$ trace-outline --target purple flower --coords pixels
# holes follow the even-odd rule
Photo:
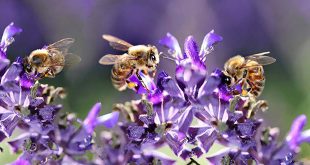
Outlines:
[[[95,127],[102,124],[108,128],[112,128],[117,122],[118,120],[118,116],[119,112],[113,112],[109,114],[98,117],[101,109],[101,103],[96,103],[89,112],[87,117],[81,125],[81,127],[77,128],[72,125],[75,121],[76,120],[67,120],[65,126],[59,125],[57,130],[56,131],[56,138],[59,144],[65,144],[60,146],[67,151],[65,151],[65,152],[71,155],[80,155],[85,153],[85,151],[90,150],[90,149],[92,145],[92,135],[94,132]]]
[[[306,142],[310,143],[310,137],[309,130],[304,132],[302,132],[304,127],[305,127],[307,120],[306,116],[304,115],[300,115],[294,120],[289,133],[286,138],[286,142],[287,142],[291,150],[297,152],[301,143]]]
[[[213,49],[213,45],[217,43],[222,41],[223,39],[222,37],[214,33],[214,30],[212,30],[204,37],[203,42],[201,46],[201,48],[199,52],[199,56],[201,57],[203,61],[205,61],[206,55],[210,53]]]
[[[176,82],[164,72],[160,73],[158,77],[158,81],[157,85],[160,92],[155,93],[158,95],[151,96],[150,99],[153,103],[157,103],[161,101],[155,99],[162,99],[164,103],[162,104],[169,104],[169,102],[173,102],[173,112],[180,114],[178,124],[181,132],[186,132],[193,119],[193,117],[198,115],[199,111],[203,111],[203,108],[200,103],[203,102],[207,104],[211,103],[204,97],[211,97],[214,93],[218,86],[220,82],[221,77],[215,77],[216,81],[214,81],[214,76],[208,76],[206,71],[206,67],[204,63],[199,55],[197,45],[192,36],[189,36],[185,42],[184,48],[185,52],[182,57],[178,58],[176,61],[178,65],[176,69]],[[169,34],[163,39],[159,42],[174,50],[179,50],[179,47],[174,37]],[[210,41],[210,43],[203,43],[203,46],[207,45],[211,46],[215,43],[214,40],[209,40],[207,38],[204,42]],[[158,97],[159,93],[163,95],[163,97]],[[207,37],[211,35],[207,34],[206,39]],[[207,49],[205,46],[203,49]],[[170,100],[165,102],[164,100]],[[165,111],[165,109],[160,111]]]
[[[141,71],[138,73],[141,79],[141,80],[138,78],[136,74],[132,74],[127,80],[131,83],[134,83],[135,85],[134,89],[133,87],[132,89],[138,94],[153,93],[155,91],[156,87],[152,78],[148,75],[146,75]],[[144,84],[141,83],[143,82]]]
[[[176,162],[162,153],[155,150],[168,145],[175,155],[185,160],[191,158],[191,163],[195,162],[193,157],[200,157],[209,151],[215,142],[224,146],[223,150],[206,158],[212,164],[292,164],[296,162],[296,158],[301,144],[310,142],[310,130],[302,131],[306,124],[306,115],[301,115],[295,119],[286,138],[282,143],[278,143],[279,130],[275,128],[263,128],[263,121],[255,115],[258,110],[263,110],[267,102],[250,96],[241,96],[233,93],[241,89],[239,84],[229,88],[224,82],[226,77],[221,69],[216,69],[209,74],[205,62],[208,56],[214,49],[214,45],[223,40],[223,38],[211,31],[205,36],[200,49],[192,36],[187,37],[184,44],[184,52],[182,52],[179,44],[175,37],[169,33],[159,43],[169,48],[168,52],[176,62],[175,78],[171,77],[164,71],[158,74],[156,86],[152,75],[141,71],[130,76],[127,81],[132,89],[142,96],[140,100],[134,100],[121,104],[115,104],[113,112],[100,116],[101,103],[97,103],[93,106],[84,121],[79,119],[73,114],[61,112],[62,105],[52,102],[57,98],[65,98],[64,88],[50,86],[46,84],[39,84],[35,75],[25,74],[22,58],[18,57],[11,65],[5,54],[7,47],[14,41],[13,36],[22,31],[11,23],[5,30],[0,45],[1,58],[0,63],[0,141],[11,136],[16,128],[20,128],[21,134],[15,138],[8,141],[13,153],[21,153],[18,159],[11,164],[118,164],[172,164]],[[102,130],[95,131],[97,126],[105,126]]]
[[[30,165],[29,161],[25,160],[21,158],[18,158],[17,160],[9,164],[12,165]]]
[[[98,117],[99,114],[101,109],[101,103],[96,103],[93,107],[88,114],[87,118],[84,120],[83,124],[87,132],[91,134],[92,133],[94,132],[94,128],[98,125],[103,125],[108,128],[113,128],[116,124],[118,120],[119,114],[119,112],[113,112],[109,114],[108,114]]]
[[[24,117],[23,113],[30,103],[30,97],[29,99],[30,90],[24,88],[20,86],[18,80],[19,80],[19,76],[21,72],[20,64],[16,63],[14,63],[9,67],[1,78],[0,93],[1,93],[0,100],[1,100],[0,105],[0,132],[6,136],[6,138],[10,136],[20,120],[25,119],[22,117]],[[0,139],[3,139],[3,135],[2,137]]]
[[[14,35],[18,34],[18,33],[22,32],[22,29],[13,25],[15,24],[13,22],[9,24],[5,29],[2,36],[0,44],[0,54],[1,58],[6,58],[6,54],[5,53],[7,49],[8,46],[14,42]]]
[[[198,54],[197,45],[193,40],[193,37],[191,36],[188,37],[185,42],[185,49],[184,47],[185,52],[186,53],[182,54],[181,49],[177,40],[174,36],[169,33],[167,33],[166,37],[162,38],[159,42],[160,44],[165,46],[169,48],[169,52],[176,60],[177,66],[182,61],[189,58],[193,60],[194,61],[198,62],[198,59],[204,61],[205,55],[210,53],[213,48],[214,44],[215,44],[223,40],[222,37],[214,33],[214,30],[211,30],[204,38],[204,39],[200,50]]]
[[[165,47],[169,48],[169,53],[172,54],[173,57],[177,59],[176,62],[178,62],[182,60],[183,59],[183,55],[182,54],[181,49],[177,40],[174,36],[169,33],[167,33],[166,37],[163,38],[158,42],[162,45],[167,46]]]

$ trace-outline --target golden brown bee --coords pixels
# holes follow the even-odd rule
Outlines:
[[[56,74],[60,73],[63,69],[65,65],[67,65],[80,62],[80,57],[70,53],[68,53],[68,50],[74,41],[74,39],[70,38],[66,38],[61,40],[47,46],[41,49],[39,49],[32,51],[30,55],[24,58],[24,63],[25,70],[33,75],[37,75],[42,78],[43,77],[45,77],[54,78]]]
[[[231,58],[225,63],[224,68],[224,73],[227,77],[224,78],[224,81],[227,85],[232,86],[237,84],[241,84],[242,88],[242,92],[241,95],[244,96],[248,94],[249,93],[254,96],[257,97],[260,95],[264,87],[265,83],[265,78],[264,74],[263,65],[268,65],[273,63],[277,60],[273,58],[265,55],[271,53],[269,52],[264,52],[260,53],[244,57],[238,55]]]
[[[113,65],[112,72],[112,82],[114,86],[117,90],[122,91],[128,87],[133,88],[137,85],[126,80],[133,74],[136,74],[139,80],[143,85],[146,90],[148,90],[140,75],[139,76],[139,71],[143,71],[144,74],[151,72],[155,73],[157,66],[159,62],[159,53],[156,47],[151,45],[138,45],[134,46],[125,41],[113,36],[109,35],[103,35],[102,37],[109,42],[110,46],[115,49],[123,51],[128,51],[121,55],[116,55],[108,54],[102,57],[99,61],[100,64],[105,65]]]

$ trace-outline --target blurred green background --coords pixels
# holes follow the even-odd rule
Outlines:
[[[137,0],[52,0],[47,1],[37,0],[22,1],[18,0],[0,0],[0,27],[2,31],[11,21],[23,28],[23,32],[16,37],[16,41],[8,50],[9,58],[13,59],[19,56],[26,56],[33,50],[66,37],[76,38],[76,42],[70,51],[82,57],[82,62],[77,66],[67,69],[54,79],[47,79],[43,81],[52,85],[65,87],[69,95],[63,103],[66,110],[77,113],[80,118],[84,118],[93,104],[97,102],[102,102],[104,114],[110,112],[112,104],[138,98],[132,91],[119,92],[113,88],[110,79],[110,73],[111,67],[98,65],[99,58],[108,53],[120,53],[110,48],[107,43],[100,37],[105,33],[115,35],[133,44],[154,44],[162,51],[167,51],[157,43],[168,31],[177,37],[182,46],[187,35],[193,35],[200,44],[206,33],[213,29],[224,38],[223,42],[217,45],[215,51],[209,57],[207,63],[208,69],[212,70],[217,67],[221,68],[226,60],[230,57],[237,54],[247,55],[265,51],[271,51],[271,55],[277,59],[276,63],[265,67],[266,79],[266,87],[260,99],[267,99],[271,108],[260,116],[266,119],[266,124],[281,129],[281,137],[283,138],[289,130],[292,120],[299,114],[310,116],[310,78],[309,74],[310,58],[310,1],[304,0],[288,1],[276,0],[250,1],[246,0],[226,1],[198,0],[194,1],[182,0],[159,0],[155,1]],[[161,60],[159,70],[165,70],[173,76],[174,64],[166,60]],[[304,159],[310,155],[310,146],[305,144],[301,155]],[[7,147],[5,153],[0,153],[0,163],[9,162]],[[0,147],[6,146],[2,142]],[[310,128],[310,124],[306,127]]]

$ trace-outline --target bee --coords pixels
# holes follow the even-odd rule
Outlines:
[[[81,61],[80,57],[76,55],[69,53],[68,52],[69,47],[73,44],[74,40],[74,39],[70,38],[66,38],[44,47],[42,49],[38,49],[31,52],[30,55],[24,58],[23,63],[26,72],[32,75],[37,75],[39,79],[40,78],[46,77],[53,78],[59,73],[62,71],[65,65],[69,65],[77,63]]]
[[[263,67],[264,65],[268,65],[273,63],[277,60],[271,57],[265,55],[271,53],[269,52],[263,52],[261,53],[260,53],[244,57],[239,55],[235,56],[231,58],[225,63],[223,72],[225,76],[223,80],[225,84],[226,84],[231,87],[237,84],[241,84],[242,89],[241,94],[243,96],[247,95],[249,92],[251,96],[257,97],[261,94],[265,84],[265,79]]]
[[[112,75],[111,77],[113,85],[117,90],[122,91],[127,88],[135,88],[136,84],[127,80],[131,75],[135,74],[146,90],[149,91],[145,83],[142,79],[139,73],[141,70],[144,74],[148,74],[152,71],[154,76],[157,67],[159,63],[159,58],[160,54],[155,46],[149,45],[137,45],[135,46],[125,41],[113,36],[109,35],[103,35],[102,37],[109,42],[110,46],[117,50],[126,51],[126,53],[119,55],[108,54],[103,56],[99,61],[100,64],[105,65],[113,65],[112,72],[111,70]]]

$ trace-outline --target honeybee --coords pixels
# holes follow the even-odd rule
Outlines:
[[[248,95],[248,93],[255,97],[259,97],[261,93],[264,88],[265,83],[265,79],[263,67],[264,65],[268,65],[273,63],[277,60],[271,57],[265,55],[271,53],[269,52],[263,52],[261,53],[260,53],[244,57],[239,55],[235,56],[231,58],[225,63],[223,72],[226,76],[223,81],[229,86],[233,86],[237,84],[241,84],[242,88],[241,95],[243,96]]]
[[[60,73],[63,69],[65,65],[69,65],[75,63],[77,63],[81,61],[80,57],[70,53],[68,53],[68,50],[74,41],[74,39],[70,38],[66,38],[44,47],[41,49],[39,49],[32,51],[30,55],[24,58],[23,63],[26,72],[31,73],[31,75],[38,75],[39,78],[47,77],[52,78],[54,78],[56,74]]]
[[[127,80],[131,75],[135,74],[146,90],[149,91],[146,85],[143,81],[139,73],[141,70],[145,75],[151,72],[155,73],[157,66],[159,63],[159,54],[158,50],[155,46],[149,45],[137,45],[135,46],[125,41],[113,36],[109,35],[103,35],[102,37],[109,42],[110,46],[117,50],[126,51],[126,53],[119,55],[108,54],[102,57],[99,61],[100,64],[105,65],[113,65],[112,72],[111,70],[112,76],[111,75],[113,85],[117,90],[122,91],[127,88],[135,88],[137,85]]]

